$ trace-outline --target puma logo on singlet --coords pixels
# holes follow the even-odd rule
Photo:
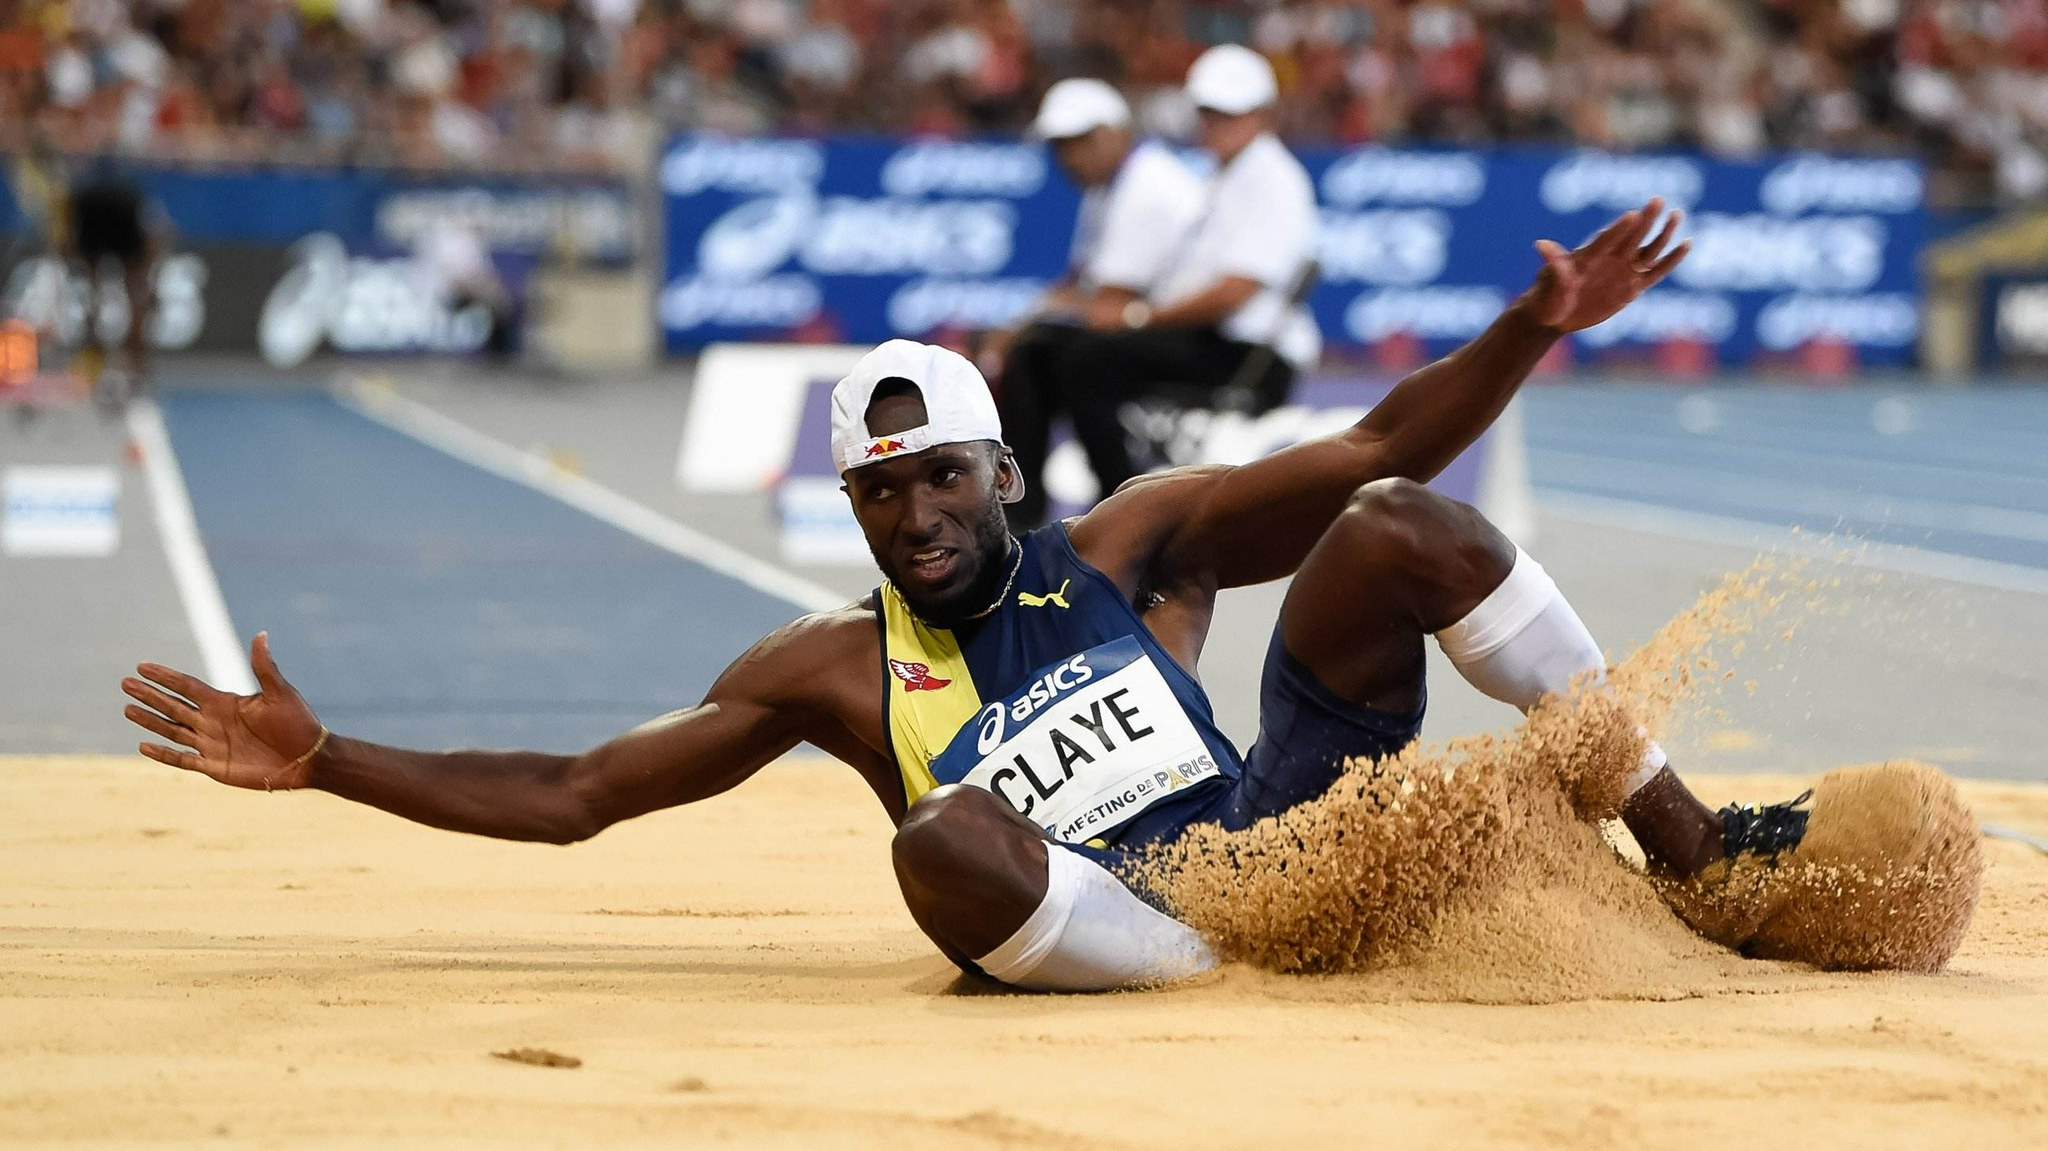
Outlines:
[[[1064,580],[1058,590],[1041,595],[1020,591],[1018,595],[1018,603],[1023,606],[1044,607],[1050,603],[1062,609],[1069,609],[1070,605],[1065,598],[1064,594],[1072,580]]]
[[[938,690],[950,686],[951,680],[938,678],[930,675],[930,665],[920,662],[910,662],[889,658],[888,663],[890,669],[905,685],[905,691]]]

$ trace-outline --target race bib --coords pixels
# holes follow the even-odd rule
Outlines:
[[[1126,637],[1087,650],[1041,670],[1006,699],[987,704],[930,765],[937,781],[966,783],[994,793],[1061,842],[1083,843],[1111,832],[1168,795],[1221,773],[1220,767],[1161,673],[1135,638]]]

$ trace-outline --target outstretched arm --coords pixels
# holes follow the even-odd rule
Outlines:
[[[1665,250],[1681,217],[1673,212],[1652,237],[1664,206],[1654,199],[1643,208],[1623,215],[1574,252],[1546,239],[1535,245],[1545,261],[1534,283],[1484,333],[1452,354],[1409,375],[1359,423],[1341,433],[1304,442],[1243,466],[1190,469],[1137,480],[1084,520],[1077,536],[1091,526],[1135,537],[1125,522],[1162,518],[1171,526],[1148,565],[1162,582],[1186,580],[1225,587],[1263,582],[1294,572],[1358,486],[1386,477],[1429,481],[1492,424],[1532,368],[1561,335],[1602,322],[1664,277],[1686,255],[1688,244]]]
[[[522,751],[411,751],[326,734],[309,706],[280,674],[262,634],[252,644],[251,659],[260,691],[249,697],[218,691],[196,678],[160,665],[142,664],[121,686],[134,701],[124,712],[130,720],[178,746],[144,742],[142,755],[239,787],[257,789],[318,788],[431,826],[507,839],[566,843],[588,838],[612,824],[657,809],[697,801],[728,790],[806,738],[820,718],[809,688],[819,680],[807,665],[831,642],[832,616],[806,617],[766,638],[724,672],[701,704],[660,717],[578,756]]]

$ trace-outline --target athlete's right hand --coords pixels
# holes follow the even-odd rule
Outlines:
[[[122,679],[123,692],[143,706],[127,705],[124,717],[151,732],[184,747],[145,742],[138,746],[141,754],[153,760],[206,775],[222,783],[250,789],[281,790],[307,786],[311,773],[311,763],[301,759],[319,740],[323,727],[299,693],[283,678],[270,654],[266,632],[257,634],[251,648],[251,663],[260,691],[246,696],[219,691],[197,678],[159,664],[138,664],[137,675]]]

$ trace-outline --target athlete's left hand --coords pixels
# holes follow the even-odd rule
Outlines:
[[[1624,214],[1575,251],[1546,238],[1535,245],[1545,264],[1520,302],[1538,322],[1562,332],[1580,331],[1606,320],[1667,275],[1690,251],[1690,241],[1665,250],[1684,214],[1676,209],[1666,216],[1662,199],[1652,199],[1642,208]],[[1661,217],[1663,222],[1653,238],[1646,239]]]

